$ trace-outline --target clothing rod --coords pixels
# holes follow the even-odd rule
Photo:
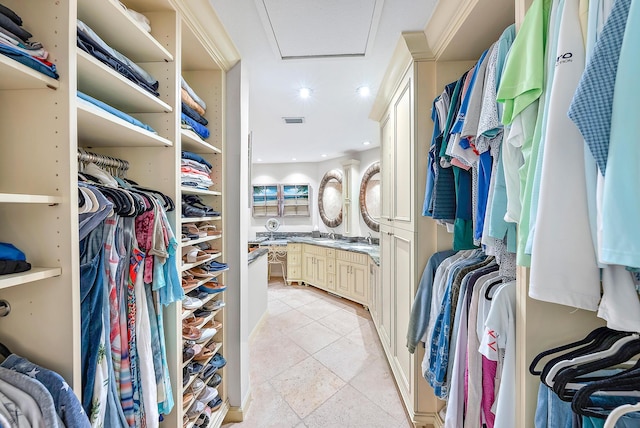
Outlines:
[[[124,172],[128,171],[129,167],[129,162],[125,160],[120,159],[109,156],[88,152],[82,149],[78,149],[78,161],[84,163],[93,163],[99,166],[115,168],[120,171]]]

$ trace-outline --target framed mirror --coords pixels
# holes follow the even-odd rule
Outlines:
[[[381,210],[380,197],[381,193],[380,184],[380,163],[375,161],[365,172],[363,176],[360,188],[359,198],[360,212],[363,219],[367,226],[374,231],[379,232],[380,225],[379,222]]]
[[[342,180],[343,176],[341,170],[335,169],[325,173],[319,185],[318,202],[319,214],[324,224],[328,227],[338,227],[342,222]]]

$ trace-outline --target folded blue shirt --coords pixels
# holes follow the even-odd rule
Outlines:
[[[197,134],[204,139],[208,138],[210,135],[210,133],[208,129],[183,113],[181,113],[181,119],[185,122],[192,127]]]
[[[13,245],[14,244],[0,242],[0,260],[4,260],[25,261],[26,257],[24,253]]]
[[[134,125],[142,128],[151,132],[156,133],[156,131],[148,125],[121,111],[80,91],[77,91],[77,96],[82,99],[126,121]]]
[[[0,45],[0,53],[17,61],[24,65],[44,74],[57,80],[60,76],[57,74],[55,65],[48,66],[31,56],[23,52],[8,45]]]

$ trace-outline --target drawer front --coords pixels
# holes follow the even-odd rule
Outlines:
[[[294,244],[289,243],[287,246],[287,250],[289,253],[294,252],[301,252],[302,248],[301,244],[298,243]]]
[[[288,266],[293,266],[302,264],[301,263],[301,254],[299,253],[294,253],[288,252],[287,256]]]
[[[335,279],[335,275],[332,273],[328,273],[327,276],[326,284],[326,288],[329,290],[334,291],[336,290]]]
[[[332,258],[336,257],[335,256],[335,252],[337,252],[333,249],[326,249],[326,256]]]
[[[290,280],[296,280],[301,279],[301,266],[289,266],[287,270],[287,279]]]
[[[335,259],[331,258],[327,258],[326,263],[326,268],[328,273],[335,273]]]

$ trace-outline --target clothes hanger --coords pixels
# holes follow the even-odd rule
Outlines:
[[[533,359],[529,367],[530,374],[538,376],[543,372],[536,370],[536,366],[543,358],[556,353],[575,348],[579,346],[586,345],[594,341],[599,337],[609,333],[611,330],[607,327],[602,326],[592,331],[583,339],[541,352]]]
[[[494,289],[497,286],[503,284],[503,280],[501,277],[499,280],[490,284],[489,285],[485,290],[485,292],[484,296],[486,300],[491,301],[493,297],[488,294],[492,291],[490,290]]]
[[[625,342],[613,355],[609,355],[597,360],[581,364],[576,365],[572,367],[566,368],[555,376],[552,388],[562,400],[569,401],[573,394],[569,394],[566,387],[568,383],[579,381],[579,378],[587,374],[596,372],[596,371],[613,367],[629,361],[640,353],[640,341],[638,334],[633,334],[634,340]]]
[[[640,403],[635,404],[628,404],[620,406],[613,410],[609,415],[605,421],[603,428],[614,428],[618,420],[623,416],[628,413],[640,411]]]
[[[546,379],[550,370],[559,362],[583,355],[608,349],[620,338],[631,335],[629,332],[622,332],[610,329],[604,330],[597,329],[592,341],[585,346],[575,349],[551,359],[545,365],[540,375],[541,381],[551,388],[551,386],[546,383]]]
[[[0,342],[0,356],[1,354],[4,358],[8,358],[12,353],[7,346]]]
[[[640,400],[640,392],[639,388],[640,376],[640,371],[636,368],[635,370],[622,372],[598,381],[590,382],[579,387],[571,400],[571,406],[573,411],[578,414],[586,416],[602,417],[602,413],[591,409],[592,404],[591,397],[594,393],[608,393],[610,396],[614,391],[619,393],[626,392],[635,394],[615,394],[618,396],[624,396],[635,401]]]
[[[627,343],[638,340],[640,336],[636,335],[627,335],[629,336],[624,336],[614,342],[609,348],[581,355],[576,356],[572,358],[560,361],[553,365],[545,377],[544,381],[549,387],[553,387],[556,375],[564,369],[581,364],[587,363],[616,355]]]

